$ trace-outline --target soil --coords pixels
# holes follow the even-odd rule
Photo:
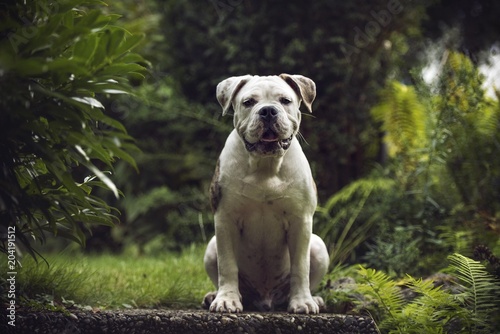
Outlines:
[[[377,333],[374,322],[369,318],[365,317],[322,313],[318,315],[298,315],[286,313],[261,313],[217,314],[199,310],[186,311],[151,309],[132,309],[130,310],[96,311],[74,311],[64,313],[58,312],[18,310],[16,314],[15,327],[8,325],[5,313],[1,315],[0,332],[5,333],[29,334],[36,333],[50,334],[124,333],[128,334],[145,333],[179,334],[184,333],[240,333],[257,334],[316,333]]]

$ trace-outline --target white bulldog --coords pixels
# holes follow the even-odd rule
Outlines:
[[[281,305],[288,306],[288,311],[294,313],[318,313],[324,305],[322,297],[313,297],[311,293],[319,284],[328,269],[329,258],[325,243],[316,235],[312,234],[312,222],[317,203],[316,189],[309,164],[296,137],[301,119],[299,108],[302,101],[309,113],[316,94],[315,85],[312,80],[300,75],[282,75],[261,77],[248,75],[228,78],[217,85],[217,98],[223,109],[224,116],[232,106],[234,113],[234,129],[229,136],[220,156],[210,190],[211,200],[215,223],[215,235],[208,244],[204,259],[206,271],[218,290],[205,296],[204,304],[213,312],[241,312],[245,308],[269,311]]]

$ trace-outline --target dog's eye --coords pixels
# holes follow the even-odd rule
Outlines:
[[[292,102],[291,99],[283,97],[280,98],[280,103],[286,106],[287,105],[288,105]]]
[[[255,105],[256,104],[256,100],[252,98],[248,98],[250,99],[247,99],[243,101],[243,105],[246,107],[251,107]]]

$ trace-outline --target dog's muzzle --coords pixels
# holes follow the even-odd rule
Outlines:
[[[286,150],[290,147],[293,136],[293,134],[290,138],[283,139],[272,141],[266,141],[262,139],[255,143],[251,143],[244,139],[245,146],[248,152],[255,152],[263,154],[275,154],[282,150]],[[271,137],[276,135],[272,134]],[[267,131],[272,131],[271,129]],[[269,132],[266,131],[265,134]]]
[[[268,155],[276,154],[285,151],[290,147],[293,135],[288,138],[280,139],[278,123],[278,115],[279,111],[270,105],[259,110],[259,119],[263,128],[262,134],[257,142],[253,143],[248,142],[243,136],[243,138],[247,151]]]

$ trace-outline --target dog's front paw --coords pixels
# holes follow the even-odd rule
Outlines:
[[[210,312],[219,312],[238,313],[243,311],[243,307],[241,302],[241,298],[239,294],[235,292],[219,292],[216,297],[213,301],[210,306]]]
[[[319,313],[320,307],[314,298],[310,295],[306,296],[299,296],[291,298],[288,308],[288,312],[292,313],[296,313],[315,314]]]

